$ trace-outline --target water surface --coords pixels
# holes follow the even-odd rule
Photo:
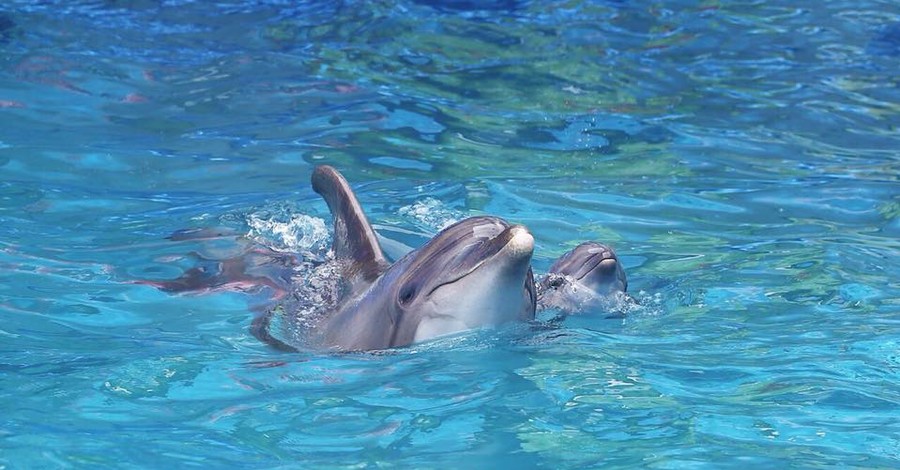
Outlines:
[[[900,195],[900,38],[900,8],[895,1],[668,1],[649,4],[613,1],[343,1],[12,1],[0,11],[0,468],[156,467],[366,468],[802,467],[894,468],[900,465]],[[223,291],[203,296],[171,296],[135,280],[175,278],[202,257],[227,257],[234,245],[165,239],[177,229],[231,227],[265,245],[315,258],[328,248],[328,210],[307,184],[314,164],[336,165],[351,180],[370,218],[385,233],[417,245],[452,220],[487,213],[528,225],[536,237],[536,272],[585,239],[609,242],[622,258],[641,307],[619,321],[592,315],[459,337],[381,354],[287,354],[271,350],[250,335],[248,327],[266,292]]]

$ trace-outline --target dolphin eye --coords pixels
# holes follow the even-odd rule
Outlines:
[[[400,291],[398,299],[401,305],[406,305],[410,303],[416,295],[417,287],[413,282],[404,286]]]

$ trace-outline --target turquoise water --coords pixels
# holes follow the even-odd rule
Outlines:
[[[189,468],[617,468],[841,467],[894,468],[900,466],[900,130],[900,6],[894,0],[641,2],[417,1],[12,1],[0,8],[0,468]],[[596,314],[463,336],[380,354],[281,353],[268,348],[248,333],[253,314],[271,304],[267,291],[223,289],[204,295],[168,295],[138,281],[178,277],[201,257],[220,260],[242,249],[231,241],[171,241],[165,237],[185,228],[231,227],[259,244],[312,259],[323,256],[329,240],[327,209],[308,185],[312,166],[323,162],[343,170],[379,231],[407,244],[418,245],[450,221],[487,213],[528,225],[536,238],[535,271],[544,272],[556,257],[585,239],[615,245],[629,276],[630,291],[642,304],[622,320]]]

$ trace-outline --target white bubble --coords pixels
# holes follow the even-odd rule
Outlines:
[[[275,251],[300,253],[304,252],[321,253],[327,250],[329,242],[329,233],[325,221],[322,219],[301,214],[296,214],[280,216],[276,214],[266,213],[258,213],[247,216],[247,223],[251,229],[247,236]]]

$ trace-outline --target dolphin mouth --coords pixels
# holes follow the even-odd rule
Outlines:
[[[508,227],[495,237],[485,242],[483,246],[477,250],[481,253],[491,253],[484,257],[465,271],[454,277],[434,286],[427,294],[430,295],[439,288],[456,282],[470,275],[478,270],[485,264],[500,256],[507,256],[511,259],[531,258],[534,247],[534,238],[525,226],[516,224]]]

